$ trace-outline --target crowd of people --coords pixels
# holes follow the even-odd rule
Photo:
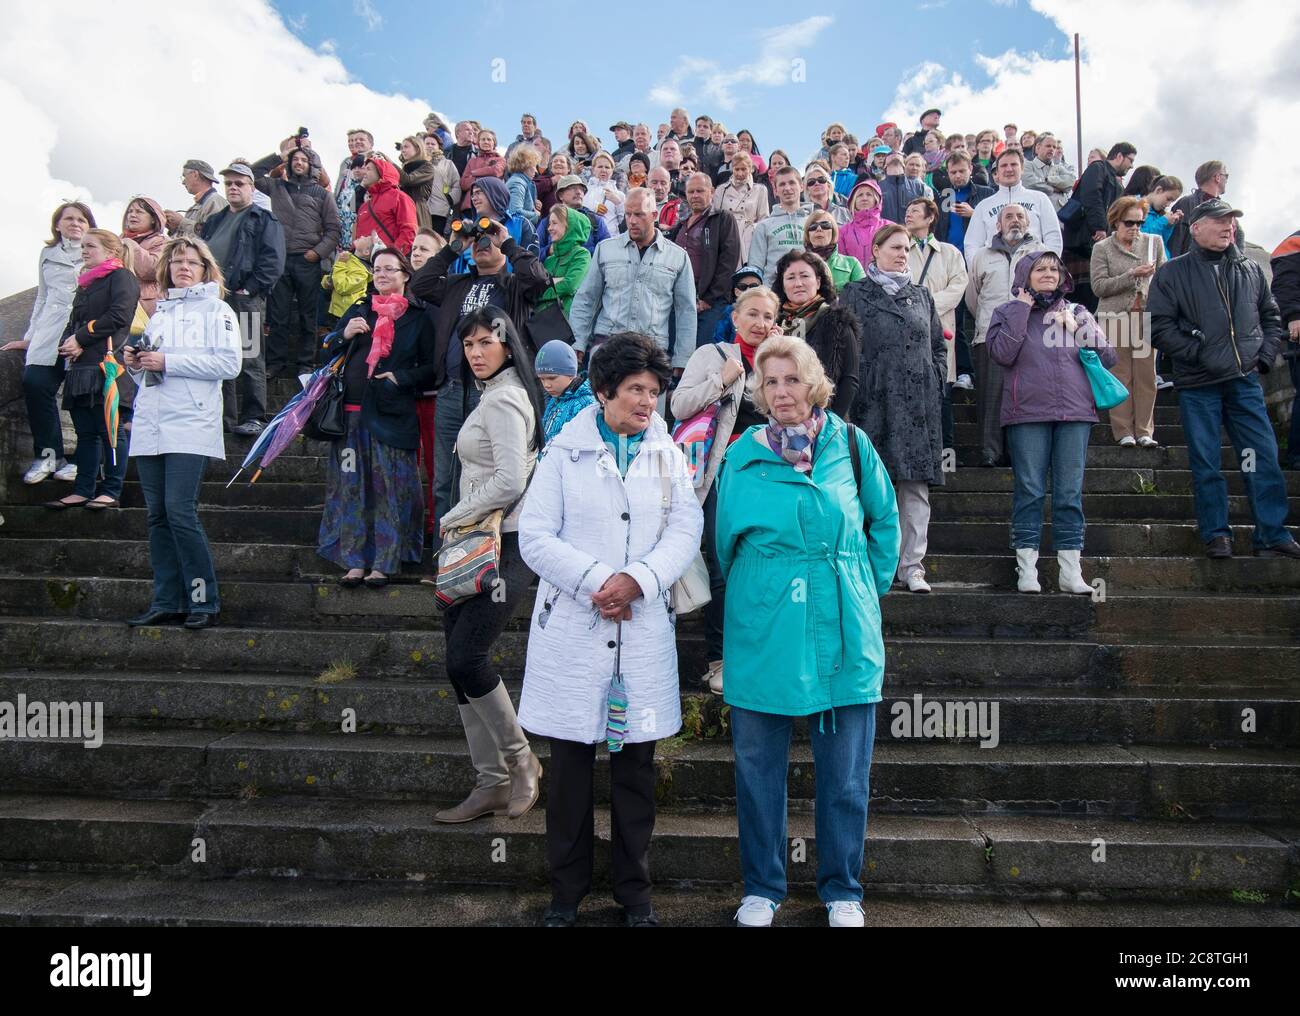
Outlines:
[[[1122,141],[1092,152],[1081,174],[1064,160],[1062,141],[1044,131],[944,131],[941,110],[927,109],[912,132],[886,122],[859,137],[833,122],[802,167],[781,150],[762,152],[754,134],[677,108],[660,127],[616,121],[609,147],[580,119],[553,142],[528,113],[510,144],[473,119],[450,125],[434,114],[386,153],[367,129],[347,132],[348,154],[331,178],[303,127],[260,160],[185,161],[181,181],[191,203],[177,212],[146,196],[130,201],[119,233],[99,227],[85,203],[60,204],[39,261],[37,302],[20,348],[35,453],[24,482],[73,481],[50,510],[117,508],[129,457],[135,458],[148,511],[154,599],[129,625],[217,625],[220,593],[197,502],[208,459],[225,458],[224,432],[255,440],[268,422],[267,381],[335,365],[344,421],[328,455],[318,549],[345,588],[382,587],[407,566],[443,591],[439,549],[488,531],[497,584],[477,595],[447,597],[445,667],[459,705],[476,784],[467,799],[436,814],[441,823],[526,814],[538,801],[543,770],[528,736],[550,739],[546,840],[554,893],[545,924],[572,926],[594,869],[593,766],[597,744],[610,747],[614,894],[631,926],[654,925],[648,852],[654,825],[654,746],[682,726],[674,626],[679,612],[703,603],[708,686],[731,707],[744,890],[736,923],[766,927],[785,896],[785,776],[792,719],[809,717],[817,778],[818,888],[832,926],[858,926],[874,717],[885,669],[879,598],[893,587],[924,595],[931,493],[955,467],[952,391],[974,389],[978,467],[1011,466],[1010,543],[1020,592],[1036,594],[1047,488],[1061,591],[1091,594],[1082,566],[1087,449],[1098,418],[1095,369],[1109,368],[1131,395],[1108,415],[1117,446],[1155,448],[1155,392],[1178,388],[1200,534],[1211,559],[1233,555],[1218,430],[1254,454],[1246,478],[1257,556],[1296,558],[1282,467],[1300,468],[1300,417],[1294,414],[1284,462],[1269,424],[1260,378],[1300,336],[1300,232],[1275,252],[1273,286],[1247,256],[1223,161],[1200,165],[1191,194]],[[493,663],[492,647],[537,580],[519,711]],[[75,455],[64,456],[58,391],[79,435]]]

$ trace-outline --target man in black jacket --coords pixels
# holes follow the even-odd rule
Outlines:
[[[323,266],[337,253],[341,228],[337,208],[331,193],[318,183],[319,171],[313,168],[308,150],[293,146],[284,154],[273,154],[253,164],[256,188],[270,196],[274,214],[283,229],[286,249],[285,270],[270,297],[268,310],[270,327],[267,340],[266,371],[271,378],[284,372],[289,363],[294,331],[298,333],[295,375],[312,371],[318,344],[316,332]],[[283,161],[283,178],[268,175]]]
[[[1243,214],[1218,199],[1201,203],[1191,215],[1192,250],[1162,266],[1153,277],[1148,304],[1154,346],[1171,359],[1194,483],[1194,500],[1200,533],[1210,558],[1232,557],[1232,535],[1229,527],[1227,485],[1221,471],[1220,430],[1225,425],[1239,459],[1255,525],[1253,543],[1255,556],[1300,558],[1300,547],[1285,527],[1288,510],[1287,492],[1258,374],[1270,371],[1282,336],[1281,316],[1260,267],[1237,251],[1232,242],[1236,218]]]
[[[1221,160],[1210,160],[1199,166],[1195,173],[1196,187],[1194,191],[1174,204],[1173,211],[1183,213],[1183,219],[1175,225],[1168,242],[1170,257],[1176,257],[1188,252],[1192,244],[1189,223],[1191,212],[1204,201],[1224,197],[1230,175],[1228,168]],[[1239,222],[1233,241],[1238,251],[1243,251],[1244,233]]]
[[[708,175],[696,171],[686,183],[686,199],[691,213],[682,217],[668,233],[668,238],[685,250],[693,268],[697,294],[697,345],[710,340],[731,296],[731,278],[739,264],[741,255],[739,229],[733,213],[711,208],[714,189]]]
[[[528,342],[527,318],[548,286],[547,274],[535,254],[519,246],[500,223],[493,219],[490,237],[475,241],[473,264],[468,272],[448,275],[448,270],[461,252],[459,240],[448,244],[420,269],[411,280],[409,293],[436,307],[434,357],[438,366],[433,385],[436,391],[434,476],[435,480],[435,519],[441,519],[451,507],[451,479],[453,448],[463,421],[478,403],[480,391],[469,376],[457,328],[464,317],[488,304],[504,308],[533,354],[537,352]],[[532,363],[515,365],[520,370],[532,370]]]
[[[1081,206],[1081,210],[1070,225],[1067,246],[1081,255],[1090,257],[1093,244],[1105,238],[1110,233],[1107,216],[1110,205],[1123,194],[1123,179],[1132,167],[1137,153],[1136,147],[1126,141],[1114,144],[1106,160],[1100,160],[1087,167],[1080,179],[1074,194]]]
[[[226,430],[245,436],[256,436],[262,431],[266,405],[265,343],[263,332],[266,301],[284,271],[285,249],[283,229],[272,213],[253,203],[254,172],[246,162],[236,161],[221,172],[228,206],[208,219],[201,234],[222,270],[227,295],[225,299],[238,316],[243,345],[243,356],[239,378],[223,382],[223,413]]]
[[[1273,253],[1271,261],[1273,276],[1272,291],[1279,305],[1280,312],[1287,331],[1288,342],[1287,361],[1293,386],[1296,390],[1296,397],[1292,408],[1287,451],[1288,468],[1300,471],[1300,230],[1285,239]]]

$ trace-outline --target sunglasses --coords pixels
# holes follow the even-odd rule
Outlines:
[[[832,227],[831,223],[823,221],[819,222],[813,223],[807,227],[809,232],[826,231],[830,231]]]
[[[744,284],[733,287],[738,291],[742,292],[760,287],[761,283],[754,282],[749,284]]]
[[[1141,227],[1144,223],[1145,220],[1121,220],[1121,224],[1127,227]]]
[[[807,186],[823,185],[828,184],[829,181],[825,178],[818,178],[810,178],[805,181]]]

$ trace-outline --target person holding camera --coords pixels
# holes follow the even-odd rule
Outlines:
[[[465,418],[478,403],[479,391],[469,380],[457,330],[463,319],[485,306],[502,307],[520,335],[526,336],[528,318],[549,285],[546,273],[535,254],[518,244],[499,220],[483,216],[453,222],[452,240],[417,272],[408,287],[413,295],[438,308],[435,318],[434,372],[432,386],[436,389],[435,510],[438,519],[450,508],[452,451]],[[472,247],[474,262],[462,273],[452,267],[467,247]],[[485,231],[478,226],[485,218],[489,224]],[[530,345],[530,357],[538,351]]]
[[[221,604],[211,551],[198,513],[198,499],[208,458],[224,459],[221,383],[238,375],[241,364],[241,343],[237,317],[224,299],[221,269],[204,241],[180,235],[164,246],[157,263],[158,288],[162,296],[144,334],[124,347],[124,364],[138,385],[130,453],[135,462],[147,508],[151,565],[154,573],[153,599],[145,613],[126,622],[131,626],[182,624],[191,631],[215,626]]]
[[[327,462],[326,501],[319,532],[318,555],[348,570],[338,580],[343,587],[383,587],[404,561],[419,563],[423,552],[424,508],[418,465],[419,429],[415,397],[428,388],[436,370],[433,324],[426,306],[406,294],[414,272],[405,256],[387,247],[373,256],[374,293],[352,305],[325,342],[327,360],[343,351],[344,405],[348,434],[334,445]]]

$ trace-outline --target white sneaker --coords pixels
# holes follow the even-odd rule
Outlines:
[[[49,458],[43,457],[33,461],[23,476],[23,483],[33,485],[42,482],[54,474],[56,466]]]
[[[865,927],[865,917],[863,909],[860,903],[856,901],[837,901],[825,904],[828,915],[828,921],[829,927]]]
[[[1158,442],[1153,437],[1147,436],[1142,436],[1137,439],[1138,445],[1144,448],[1158,448],[1159,446]]]
[[[737,927],[770,927],[779,905],[766,898],[758,896],[744,896],[734,918]]]
[[[931,588],[924,578],[924,573],[919,569],[910,573],[905,580],[909,592],[916,593],[931,593]]]
[[[719,696],[723,694],[723,661],[710,661],[706,674],[702,678],[702,683],[706,684],[712,693]]]
[[[1163,379],[1158,373],[1155,380],[1157,389],[1164,389],[1173,387],[1173,382]]]
[[[954,383],[954,387],[967,390],[973,390],[974,386],[970,374],[959,374]]]
[[[78,469],[76,463],[65,461],[54,473],[54,478],[61,481],[72,482],[76,480]]]
[[[1135,447],[1137,443],[1135,438],[1129,434],[1119,440],[1118,445],[1121,447]]]

